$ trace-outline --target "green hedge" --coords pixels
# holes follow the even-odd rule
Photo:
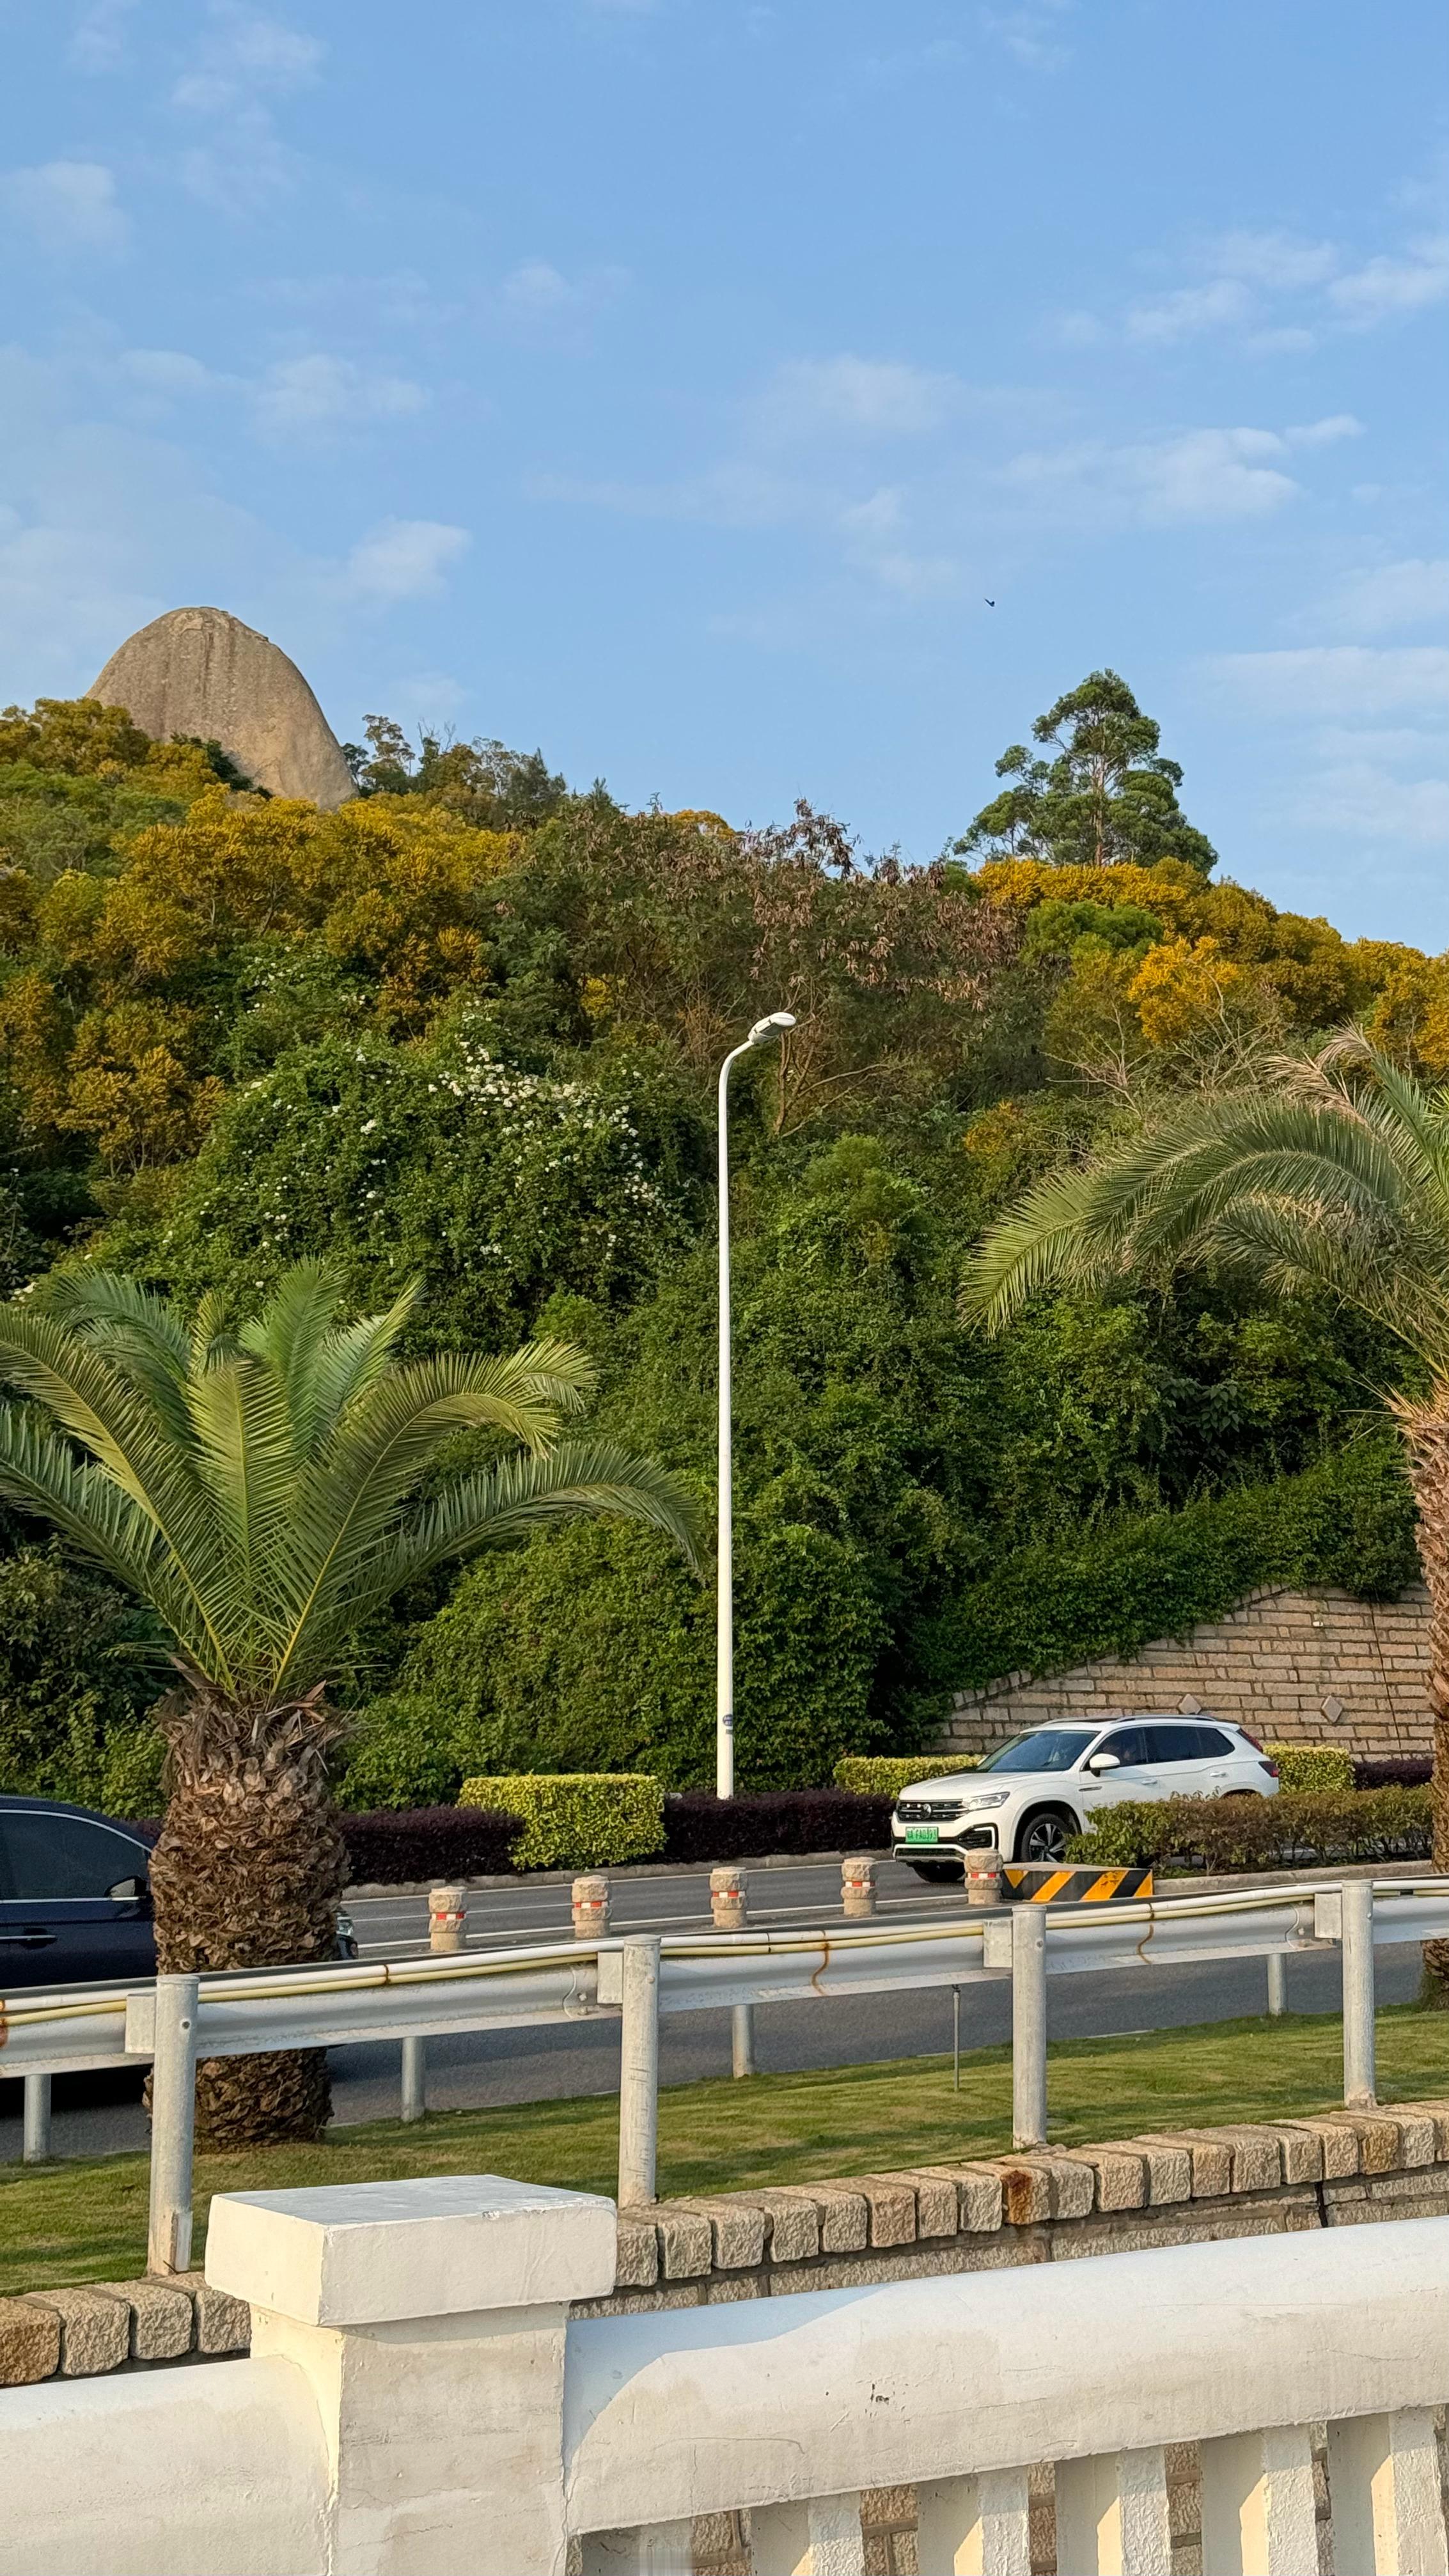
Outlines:
[[[847,1756],[836,1762],[833,1775],[836,1786],[858,1794],[897,1797],[904,1789],[921,1780],[979,1768],[980,1756],[939,1755],[935,1756]]]
[[[499,1809],[523,1817],[525,1830],[513,1852],[513,1866],[521,1870],[548,1868],[598,1868],[645,1858],[664,1849],[663,1792],[659,1781],[650,1774],[520,1774],[470,1778],[463,1783],[458,1803],[466,1807]]]
[[[1263,1747],[1267,1757],[1277,1764],[1282,1792],[1349,1792],[1355,1788],[1354,1761],[1347,1752],[1337,1747],[1292,1745],[1270,1742]]]
[[[1134,1516],[1107,1525],[1074,1548],[1055,1543],[1014,1550],[988,1577],[967,1588],[923,1631],[922,1652],[932,1679],[946,1689],[982,1687],[1010,1673],[1049,1675],[1102,1655],[1131,1656],[1156,1637],[1183,1637],[1200,1621],[1219,1618],[1261,1587],[1332,1584],[1365,1598],[1395,1598],[1418,1573],[1412,1496],[1392,1440],[1364,1441],[1302,1473],[1199,1502],[1177,1513]]]
[[[1307,1850],[1321,1863],[1427,1858],[1432,1842],[1431,1794],[1425,1787],[1352,1792],[1283,1793],[1276,1797],[1178,1798],[1153,1803],[1126,1801],[1100,1814],[1090,1831],[1068,1839],[1069,1859],[1104,1867],[1174,1862],[1218,1872],[1291,1865]]]

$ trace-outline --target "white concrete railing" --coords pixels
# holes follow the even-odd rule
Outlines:
[[[606,2200],[496,2180],[437,2177],[419,2182],[218,2198],[213,2204],[207,2275],[253,2309],[253,2356],[245,2361],[0,2393],[0,2576],[684,2576],[726,2553],[757,2576],[863,2576],[862,2490],[913,2490],[919,2576],[1027,2576],[1033,2561],[1070,2576],[1172,2576],[1167,2445],[1190,2445],[1207,2576],[1315,2576],[1325,2509],[1335,2576],[1444,2576],[1448,2562],[1435,2410],[1449,2398],[1449,2219],[1229,2242],[682,2310],[569,2321],[569,2303],[605,2293],[614,2275],[614,2208]]]

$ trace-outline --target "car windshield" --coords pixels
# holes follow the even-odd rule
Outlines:
[[[1031,1772],[1060,1772],[1073,1767],[1100,1730],[1093,1728],[1041,1728],[1013,1740],[984,1758],[978,1767],[982,1771]]]

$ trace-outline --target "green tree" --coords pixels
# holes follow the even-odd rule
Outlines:
[[[965,1291],[965,1312],[997,1328],[1045,1287],[1102,1283],[1131,1272],[1165,1273],[1186,1264],[1245,1268],[1281,1295],[1317,1286],[1364,1315],[1398,1347],[1399,1367],[1389,1402],[1403,1437],[1418,1513],[1418,1547],[1430,1600],[1429,1693],[1434,1719],[1435,1866],[1449,1870],[1449,1099],[1418,1084],[1358,1032],[1349,1029],[1312,1056],[1283,1059],[1235,1096],[1191,1100],[1078,1170],[1043,1179],[986,1238]],[[1437,1975],[1449,1976],[1449,1945],[1431,1945]]]
[[[1167,856],[1183,860],[1207,876],[1218,856],[1204,836],[1187,822],[1176,800],[1183,775],[1179,764],[1159,755],[1160,726],[1142,713],[1130,688],[1114,671],[1100,669],[1062,697],[1032,724],[1033,740],[1055,756],[1035,756],[1026,744],[1011,745],[996,764],[997,777],[1014,781],[983,809],[954,849],[961,855],[1013,855],[1072,865],[1151,864]]]
[[[665,1532],[692,1557],[695,1516],[665,1471],[612,1443],[559,1437],[593,1382],[589,1362],[565,1342],[535,1342],[506,1357],[450,1354],[405,1364],[395,1354],[418,1294],[406,1286],[386,1312],[347,1322],[322,1265],[302,1262],[285,1275],[261,1311],[232,1325],[218,1299],[205,1299],[193,1318],[118,1274],[84,1270],[53,1279],[41,1308],[0,1308],[0,1373],[26,1401],[0,1408],[0,1499],[51,1522],[63,1541],[152,1611],[170,1642],[182,1684],[156,1712],[169,1746],[170,1797],[152,1871],[162,1971],[251,1967],[329,1956],[344,1853],[327,1794],[327,1750],[339,1731],[324,1697],[352,1630],[431,1569],[585,1512],[621,1512]],[[319,2134],[329,2110],[325,2055],[295,2052],[209,2064],[198,2082],[201,2133],[219,2146]],[[472,1428],[495,1436],[493,1462],[449,1471],[439,1454],[453,1434]]]

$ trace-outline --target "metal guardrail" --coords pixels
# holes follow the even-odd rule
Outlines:
[[[151,2268],[184,2269],[189,2261],[194,2072],[197,2059],[395,2039],[403,2044],[417,2107],[421,2107],[421,2048],[427,2037],[602,2018],[621,2018],[620,2202],[653,2199],[660,2015],[1012,1979],[1015,2146],[1040,2146],[1046,2137],[1046,1980],[1053,1975],[1263,1956],[1270,1960],[1342,1946],[1346,2102],[1374,2099],[1373,1946],[1449,1937],[1449,1878],[1421,1876],[1131,1901],[1103,1909],[1023,1906],[931,1923],[553,1941],[503,1952],[161,1979],[148,1987],[32,1988],[0,2001],[0,2072],[26,2078],[26,2155],[49,2152],[49,2084],[54,2075],[153,2063]]]

